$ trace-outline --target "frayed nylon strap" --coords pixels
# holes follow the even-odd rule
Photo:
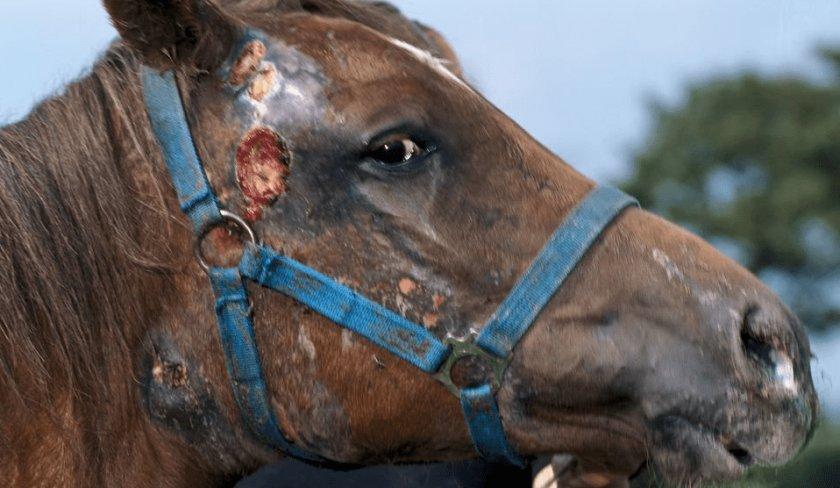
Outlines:
[[[181,209],[189,218],[196,234],[201,234],[212,225],[221,221],[220,210],[214,193],[209,184],[195,147],[173,71],[161,73],[142,65],[140,73],[147,110],[153,131],[160,146],[178,197]]]
[[[288,454],[304,460],[322,463],[327,461],[321,457],[298,448],[285,438],[278,425],[269,401],[269,395],[263,376],[250,313],[250,304],[239,272],[236,268],[230,269],[210,268],[209,274],[216,298],[215,308],[219,333],[234,394],[244,421],[249,428],[263,443]]]
[[[255,247],[248,245],[239,266],[242,275],[264,286],[291,297],[334,322],[362,336],[427,373],[437,372],[451,350],[424,328],[370,300],[325,275],[269,248],[262,246]]]
[[[502,358],[507,357],[566,279],[604,230],[625,208],[638,204],[635,199],[612,187],[598,187],[590,193],[555,232],[541,252],[511,291],[480,333],[476,343],[484,349]]]

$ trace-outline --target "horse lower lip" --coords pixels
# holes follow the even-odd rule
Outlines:
[[[724,442],[709,429],[702,425],[698,425],[680,417],[669,417],[659,441],[663,443],[654,447],[652,453],[652,462],[658,473],[667,479],[672,477],[676,480],[690,472],[696,476],[696,481],[732,481],[741,477],[746,469],[752,465],[753,457],[739,445],[731,442]]]

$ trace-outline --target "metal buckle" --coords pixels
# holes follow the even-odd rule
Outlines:
[[[246,221],[236,214],[226,210],[219,210],[222,220],[208,227],[202,233],[195,241],[194,250],[198,263],[205,272],[209,272],[211,267],[208,263],[202,251],[202,243],[209,232],[228,223],[233,223],[243,234],[248,236],[248,239],[252,245],[257,246],[256,234]]]
[[[448,337],[443,342],[452,348],[451,352],[443,364],[433,377],[447,388],[456,398],[460,399],[462,389],[471,385],[458,386],[453,382],[451,375],[453,367],[463,359],[473,357],[482,360],[489,366],[490,374],[487,382],[495,393],[500,389],[504,373],[510,363],[510,358],[500,358],[488,352],[471,341]]]

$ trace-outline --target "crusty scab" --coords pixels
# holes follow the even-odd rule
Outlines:
[[[269,50],[263,41],[254,39],[246,43],[233,61],[227,74],[226,82],[233,87],[240,91],[244,86],[244,92],[247,97],[256,102],[261,102],[278,87],[278,74],[276,66],[272,63],[264,60]]]
[[[277,71],[274,65],[270,63],[265,63],[265,65],[260,68],[252,80],[248,90],[248,94],[254,101],[261,101],[266,98],[277,85]]]
[[[141,398],[145,405],[146,414],[154,424],[166,428],[180,436],[188,442],[199,445],[208,452],[213,452],[219,460],[227,457],[223,446],[230,445],[235,441],[235,435],[230,425],[224,417],[214,397],[207,379],[198,365],[182,353],[172,336],[167,332],[157,329],[151,331],[144,342],[140,365],[140,380]]]
[[[223,79],[234,91],[241,107],[246,109],[239,114],[244,117],[243,125],[248,128],[241,139],[235,154],[236,180],[245,200],[244,218],[252,223],[262,218],[264,210],[287,192],[287,180],[290,175],[291,151],[284,143],[278,131],[292,130],[302,122],[302,116],[311,111],[312,107],[300,105],[317,101],[323,79],[315,63],[297,51],[277,41],[270,42],[261,37],[256,37],[245,42],[235,50],[231,60],[221,74]]]
[[[259,40],[250,40],[239,53],[232,66],[228,77],[227,82],[234,86],[241,85],[253,75],[256,74],[267,52],[267,48],[263,42]]]

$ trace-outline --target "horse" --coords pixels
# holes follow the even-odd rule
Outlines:
[[[231,379],[204,264],[219,266],[238,260],[248,236],[224,226],[195,238],[170,180],[165,153],[152,124],[142,73],[171,73],[207,181],[220,205],[268,248],[319,271],[438,338],[472,338],[502,302],[555,231],[597,186],[539,143],[485,99],[465,78],[455,52],[437,31],[407,18],[388,3],[351,0],[104,0],[119,37],[85,75],[39,105],[24,120],[0,130],[0,266],[5,285],[0,300],[0,479],[4,486],[163,486],[226,485],[283,456],[252,433]],[[621,484],[647,464],[672,484],[735,479],[753,465],[783,465],[807,442],[819,415],[811,374],[809,341],[799,320],[758,279],[696,236],[642,209],[629,207],[607,224],[513,350],[494,390],[506,442],[524,460],[559,454],[575,458],[578,486]],[[250,283],[247,287],[268,412],[290,443],[329,462],[352,466],[468,459],[478,456],[457,397],[436,379],[292,298]],[[468,362],[458,366],[467,378],[482,367]]]

